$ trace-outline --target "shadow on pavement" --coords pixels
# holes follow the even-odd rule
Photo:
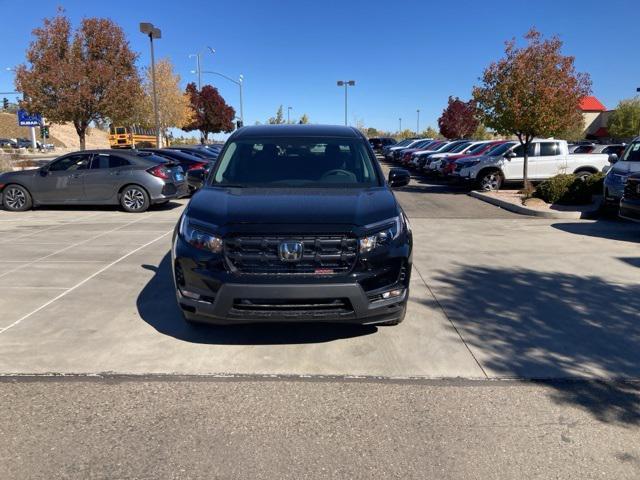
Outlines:
[[[137,298],[137,308],[141,318],[159,332],[177,339],[193,343],[227,345],[265,345],[322,343],[340,339],[368,335],[376,332],[377,328],[373,326],[345,325],[309,323],[297,324],[279,323],[229,326],[191,325],[185,322],[176,301],[171,269],[170,253],[166,254],[159,266],[142,265],[143,268],[154,271],[155,275],[145,286]]]
[[[640,384],[632,382],[640,377],[640,285],[623,285],[610,283],[598,276],[584,277],[561,273],[548,273],[524,269],[507,269],[480,267],[468,267],[457,272],[439,272],[435,293],[447,314],[489,375],[508,377],[551,379],[554,401],[582,406],[600,420],[628,424],[640,424]],[[608,380],[633,380],[629,383],[589,381],[579,382],[557,382],[558,379],[579,377],[584,374]]]
[[[577,235],[581,235],[628,242],[640,243],[640,225],[630,222],[603,219],[595,222],[578,222],[558,223],[552,224],[552,227],[565,232]]]
[[[46,205],[36,206],[36,210],[47,211],[67,211],[72,212],[77,211],[81,212],[83,211],[87,212],[94,211],[106,211],[104,212],[114,211],[125,212],[119,205]],[[150,206],[148,212],[171,210],[181,207],[183,204],[173,201],[169,201],[168,203],[161,205],[154,205]]]

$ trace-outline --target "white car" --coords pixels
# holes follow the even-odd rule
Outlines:
[[[603,171],[609,162],[609,155],[603,154],[569,154],[567,142],[563,140],[545,139],[535,139],[529,146],[528,178],[533,181],[541,181],[562,173],[572,174],[587,175]],[[491,156],[472,159],[462,159],[456,162],[456,168],[453,175],[459,179],[476,183],[479,189],[487,191],[498,190],[505,181],[523,181],[524,145],[518,144],[501,156]]]
[[[463,155],[468,153],[472,153],[473,149],[489,142],[487,141],[470,141],[464,144],[461,144],[457,147],[445,153],[437,153],[431,156],[428,166],[425,170],[429,173],[436,173],[442,168],[444,159],[453,155]]]

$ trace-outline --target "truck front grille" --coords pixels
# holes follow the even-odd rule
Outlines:
[[[356,238],[346,235],[310,235],[306,236],[233,236],[225,238],[225,255],[233,270],[239,273],[250,274],[290,274],[327,275],[345,273],[352,269],[357,256],[358,243]],[[285,262],[279,256],[278,249],[280,244],[286,241],[293,241],[303,243],[303,256],[299,261],[291,262]]]
[[[640,199],[640,181],[633,179],[629,179],[625,186],[624,193],[624,197],[628,199]]]
[[[236,299],[229,313],[231,317],[246,319],[265,319],[269,318],[280,319],[301,319],[312,320],[335,319],[346,319],[354,316],[354,310],[347,298],[335,298],[333,299]]]

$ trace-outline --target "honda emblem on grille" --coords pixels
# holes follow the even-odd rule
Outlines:
[[[284,262],[297,262],[301,260],[303,255],[303,245],[301,242],[291,241],[284,241],[279,244],[278,251],[280,259]]]

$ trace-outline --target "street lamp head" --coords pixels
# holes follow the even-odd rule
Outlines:
[[[355,86],[355,82],[354,80],[350,80],[346,83],[350,86]]]
[[[152,33],[151,31],[150,36],[154,39],[161,39],[161,30],[158,28],[153,28]]]
[[[207,46],[207,49],[213,54],[217,53],[215,52],[217,51],[210,46]]]
[[[240,74],[238,80],[238,81],[242,83],[244,79],[244,78],[243,74]]]
[[[144,22],[139,23],[139,28],[141,33],[149,35],[153,31],[154,27],[152,23]]]
[[[192,74],[196,74],[197,73],[196,70],[190,70],[191,75]]]
[[[344,86],[345,84],[345,82],[343,81],[337,81],[337,86]]]

